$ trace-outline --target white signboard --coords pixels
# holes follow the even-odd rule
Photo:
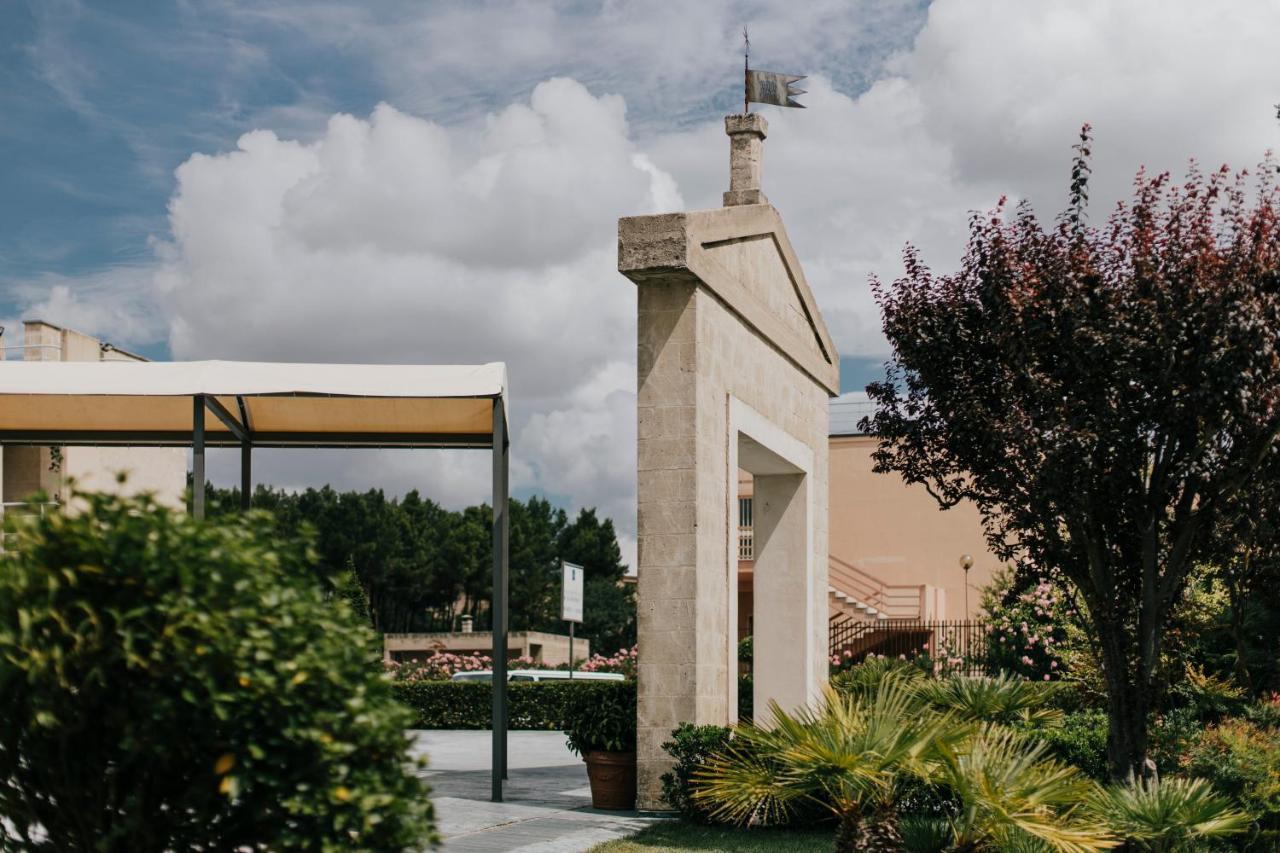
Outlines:
[[[584,569],[580,566],[562,561],[562,619],[566,621],[581,623],[583,619],[583,585]]]

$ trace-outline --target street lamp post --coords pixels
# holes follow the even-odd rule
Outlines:
[[[967,621],[969,617],[968,600],[968,587],[969,589],[968,579],[969,573],[974,563],[974,558],[969,554],[965,554],[960,557],[959,563],[964,573],[964,617]]]

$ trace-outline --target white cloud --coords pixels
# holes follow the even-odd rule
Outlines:
[[[1222,7],[1189,2],[1129,2],[1029,3],[1024,0],[937,0],[913,46],[890,62],[890,72],[855,98],[836,89],[823,76],[809,79],[806,111],[763,108],[772,127],[765,151],[765,191],[782,213],[841,354],[879,356],[887,353],[867,281],[871,273],[890,281],[901,272],[900,251],[907,241],[916,244],[935,269],[951,270],[962,255],[969,211],[990,209],[1002,195],[1033,201],[1046,216],[1057,212],[1065,201],[1071,149],[1082,123],[1093,122],[1095,134],[1091,215],[1101,221],[1124,195],[1140,165],[1181,175],[1190,157],[1211,168],[1225,161],[1238,168],[1253,167],[1280,138],[1275,112],[1280,56],[1268,36],[1280,26],[1280,4],[1238,4]],[[693,206],[715,205],[723,180],[724,137],[717,121],[655,141],[650,150],[655,163],[673,174]]]
[[[173,240],[163,246],[159,288],[169,319],[174,357],[426,363],[508,362],[511,383],[514,444],[513,485],[569,497],[577,505],[598,505],[628,530],[634,513],[634,291],[615,271],[614,224],[620,215],[683,207],[675,183],[630,142],[622,99],[591,94],[573,80],[555,79],[536,87],[528,104],[516,104],[473,124],[448,128],[381,104],[367,120],[336,114],[321,137],[309,144],[280,139],[266,130],[245,134],[234,153],[194,156],[177,170],[178,186],[170,205]],[[298,484],[318,471],[337,485],[377,484],[398,492],[413,487],[454,504],[488,498],[487,460],[457,462],[447,454],[361,454],[358,463],[289,461],[268,455],[256,469],[276,484]]]
[[[112,267],[92,274],[76,277],[48,274],[12,284],[8,298],[21,309],[21,319],[39,319],[99,336],[110,341],[129,345],[150,344],[163,340],[165,329],[163,318],[156,313],[151,284],[155,269],[151,263]],[[20,321],[10,320],[6,325],[15,330],[20,327]]]
[[[172,238],[160,246],[159,291],[174,356],[419,362],[507,360],[512,381],[516,485],[600,506],[634,544],[634,292],[615,272],[614,229],[617,216],[717,204],[727,178],[727,141],[710,95],[733,83],[740,20],[749,20],[764,64],[781,43],[812,49],[811,65],[784,51],[779,69],[823,69],[809,80],[806,111],[765,109],[772,127],[765,154],[765,190],[782,214],[842,354],[880,356],[886,351],[866,279],[897,277],[903,244],[915,242],[935,269],[950,270],[962,255],[969,211],[988,209],[1002,195],[1031,199],[1049,215],[1064,202],[1071,145],[1082,122],[1095,125],[1093,216],[1102,219],[1141,166],[1180,173],[1188,159],[1252,167],[1280,137],[1274,114],[1280,58],[1269,37],[1280,28],[1280,5],[1171,2],[936,0],[913,44],[908,4],[822,4],[800,14],[787,4],[605,4],[592,14],[544,4],[391,7],[393,14],[323,4],[237,9],[349,52],[363,51],[386,78],[393,102],[366,118],[334,115],[318,137],[294,142],[263,129],[245,135],[233,153],[194,156],[181,167],[171,205]],[[269,458],[257,470],[276,483],[411,488],[457,503],[487,497],[487,460],[432,453]],[[46,290],[48,304],[134,329],[133,303],[105,286],[96,292]],[[516,95],[554,63],[592,88],[564,79],[543,82],[526,98]],[[628,123],[622,100],[603,91],[623,91],[650,116],[639,131]],[[886,69],[865,90],[849,85],[866,69]],[[442,110],[454,124],[426,121],[405,111]],[[883,66],[875,41],[904,46]]]

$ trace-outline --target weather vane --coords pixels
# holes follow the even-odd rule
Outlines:
[[[805,108],[805,106],[791,99],[796,96],[805,94],[805,90],[792,88],[792,84],[805,79],[805,75],[793,75],[767,71],[754,70],[749,67],[749,56],[750,44],[748,31],[745,25],[743,30],[744,44],[744,114],[750,113],[749,104],[753,102],[776,105],[782,107]]]

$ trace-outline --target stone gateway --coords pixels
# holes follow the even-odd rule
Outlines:
[[[625,218],[619,221],[619,270],[636,284],[638,299],[638,806],[661,811],[659,776],[672,764],[660,746],[679,723],[726,724],[737,720],[738,485],[740,469],[754,477],[754,704],[758,715],[774,700],[787,709],[809,703],[827,679],[828,400],[839,393],[838,356],[779,216],[761,191],[762,148],[768,125],[761,115],[726,116],[731,155],[730,186],[721,209]]]

